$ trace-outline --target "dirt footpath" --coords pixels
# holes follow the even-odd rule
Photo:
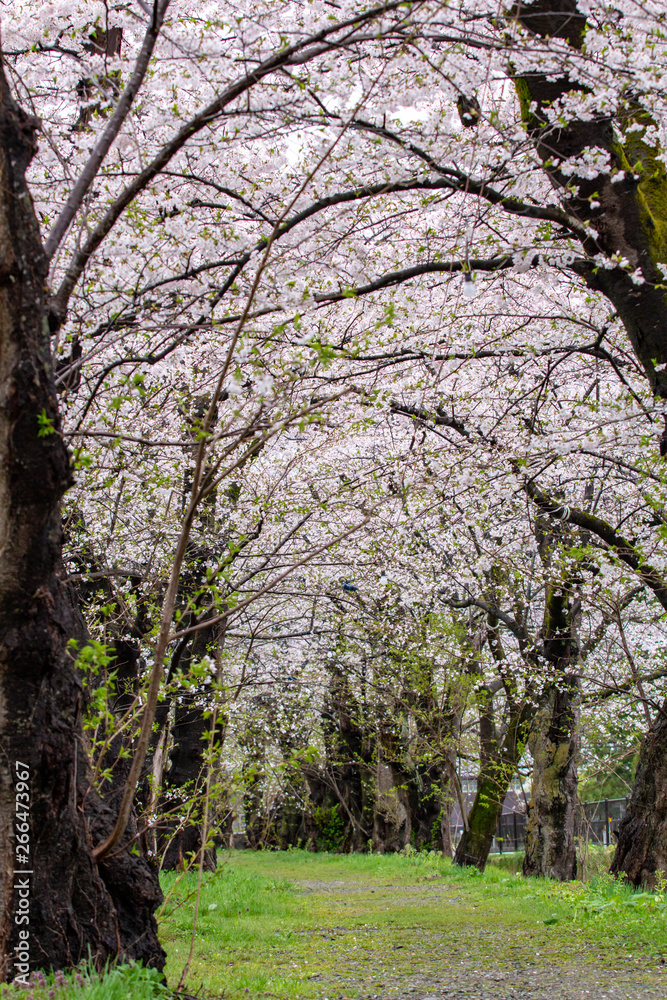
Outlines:
[[[331,1000],[356,997],[365,1000],[591,1000],[667,1000],[667,975],[664,965],[649,963],[645,958],[590,943],[584,931],[574,925],[546,928],[544,922],[502,915],[502,900],[494,906],[441,879],[422,885],[372,884],[366,877],[361,881],[292,879],[299,894],[308,896],[311,915],[318,914],[320,931],[303,931],[310,938],[308,979],[317,996]]]

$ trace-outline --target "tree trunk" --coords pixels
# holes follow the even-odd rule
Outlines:
[[[162,969],[165,957],[157,939],[154,911],[161,898],[156,877],[145,858],[123,851],[98,866],[92,859],[92,847],[112,826],[113,816],[93,789],[81,721],[82,689],[67,648],[68,639],[79,632],[62,579],[60,499],[72,481],[69,460],[59,429],[59,416],[53,384],[45,295],[47,267],[24,173],[35,149],[36,124],[13,101],[0,65],[0,579],[0,978],[25,980],[34,967],[68,968],[90,955],[98,965],[117,956],[136,958]]]
[[[119,733],[116,729],[108,739],[108,744],[98,764],[99,770],[106,774],[100,785],[100,791],[106,803],[114,810],[119,804],[130,766],[132,743],[132,726]],[[109,668],[116,673],[116,696],[112,709],[115,719],[120,720],[131,707],[136,696],[141,665],[139,644],[133,640],[115,639],[113,643],[113,658]]]
[[[523,875],[549,877],[562,881],[576,878],[575,815],[577,803],[577,758],[579,739],[579,682],[577,677],[569,672],[578,654],[575,633],[575,615],[569,587],[563,584],[547,587],[543,629],[543,655],[545,660],[553,665],[557,678],[556,682],[546,688],[529,737],[529,745],[534,762],[530,805],[527,825]],[[538,520],[538,539],[542,560],[549,566],[554,535]]]
[[[614,874],[624,875],[627,880],[636,886],[644,885],[652,888],[655,884],[657,871],[667,872],[667,701],[665,701],[658,717],[645,736],[637,768],[633,790],[626,814],[619,827],[618,842],[610,870]]]
[[[247,763],[244,772],[243,810],[244,814],[246,839],[249,847],[253,849],[258,849],[265,846],[266,827],[262,785],[264,774],[262,769],[264,764],[263,759],[257,757]]]
[[[327,758],[326,763],[327,777],[340,804],[339,814],[346,827],[342,849],[355,852],[365,852],[372,834],[373,822],[368,792],[368,778],[370,774],[371,763],[368,747],[369,741],[360,721],[362,715],[347,676],[334,666],[331,671],[326,701],[322,714],[322,728]]]
[[[439,768],[434,765],[426,767],[418,767],[418,774],[408,783],[409,801],[411,816],[412,835],[411,844],[418,850],[443,850],[443,835],[442,816],[444,807],[443,800],[443,792],[447,793],[447,773],[441,773]]]
[[[188,857],[201,850],[203,837],[201,818],[202,809],[198,809],[198,803],[203,797],[209,763],[208,754],[213,713],[211,707],[201,704],[201,694],[184,694],[182,702],[175,704],[174,721],[170,735],[172,743],[168,766],[165,770],[162,783],[160,809],[173,811],[176,806],[191,810],[191,815],[185,825],[181,825],[177,817],[168,816],[160,824],[160,833],[158,837],[158,852],[163,853],[160,866],[164,871],[184,867]],[[180,657],[177,668],[187,676],[193,664],[207,656],[214,660],[221,640],[220,629],[213,626],[198,630]],[[217,865],[217,851],[212,845],[204,852],[204,871],[214,871]],[[214,739],[215,748],[222,743],[222,724],[218,717]]]
[[[376,764],[376,790],[372,844],[374,853],[382,853],[400,851],[411,842],[412,827],[407,786],[403,776],[388,763],[381,760]]]
[[[539,709],[529,741],[529,746],[534,762],[529,813],[527,826],[523,870],[524,876],[543,876],[562,881],[575,879],[577,867],[574,837],[577,796],[577,781],[576,760],[578,747],[579,689],[575,678],[569,686],[554,686],[549,689]]]
[[[416,735],[411,737],[410,752],[406,754],[414,763],[408,782],[412,829],[411,843],[417,849],[438,850],[450,858],[453,854],[450,824],[453,803],[456,790],[452,786],[452,777],[455,781],[458,738],[466,688],[455,679],[450,684],[442,703],[434,696],[433,672],[429,664],[428,672],[420,675],[421,684],[405,692],[403,697],[413,709],[411,723]]]
[[[451,833],[451,829],[453,805],[453,800],[451,796],[451,778],[443,774],[443,787],[441,793],[441,802],[442,804],[440,817],[441,847],[442,853],[444,857],[453,858],[455,851]]]
[[[497,739],[492,716],[492,707],[489,703],[480,720],[482,753],[480,770],[475,798],[468,816],[468,829],[464,829],[453,860],[457,865],[477,867],[480,871],[484,870],[507,793],[524,749],[531,710],[526,706],[513,706],[502,743]]]
[[[197,801],[203,793],[206,774],[207,741],[205,735],[210,729],[211,723],[210,712],[195,704],[196,695],[183,698],[183,703],[176,706],[174,723],[172,731],[173,743],[170,755],[170,767],[164,779],[160,808],[172,810],[177,806],[194,808],[197,813]],[[198,819],[189,819],[183,826],[178,819],[170,816],[160,826],[158,849],[163,855],[160,867],[164,870],[173,870],[184,867],[188,861],[188,856],[194,857],[202,848],[202,827]],[[217,865],[217,856],[215,846],[204,850],[204,871],[214,871]]]
[[[413,797],[410,793],[410,785],[416,777],[416,770],[408,746],[408,720],[400,704],[384,704],[378,712],[378,724],[376,742],[376,757],[374,770],[375,786],[372,849],[378,853],[399,851],[412,842],[412,803]]]
[[[464,830],[455,853],[454,861],[457,865],[475,867],[482,871],[485,867],[506,796],[517,764],[507,768],[503,763],[493,761],[489,763],[479,774],[475,798],[468,817],[468,828]]]

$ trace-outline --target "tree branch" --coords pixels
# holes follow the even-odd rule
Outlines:
[[[53,227],[45,243],[45,251],[47,258],[51,260],[83,202],[84,198],[100,168],[103,161],[125,120],[144,79],[164,18],[170,0],[154,0],[152,16],[131,77],[119,100],[114,113],[97,143]]]
[[[478,599],[470,598],[465,600],[460,601],[453,599],[444,599],[447,604],[451,607],[459,609],[463,609],[471,607],[476,607],[502,622],[515,637],[523,649],[529,641],[524,629],[509,615],[498,608],[491,605],[484,601]]]
[[[597,516],[554,500],[536,486],[534,482],[528,480],[523,485],[524,491],[542,512],[563,521],[571,523],[598,536],[619,559],[632,569],[643,583],[652,590],[663,608],[667,611],[667,583],[658,570],[645,560],[635,545],[623,536],[607,522]]]
[[[646,587],[652,590],[662,607],[667,611],[667,583],[659,571],[644,559],[638,548],[604,520],[590,513],[554,500],[545,493],[530,479],[526,479],[522,485],[523,490],[542,512],[561,521],[572,523],[601,539],[615,555],[633,571]],[[450,427],[469,440],[471,435],[462,419],[447,414],[438,407],[434,412],[422,407],[412,407],[395,402],[390,403],[391,412],[414,417],[422,421]],[[514,461],[510,460],[514,472],[522,476],[523,471]],[[485,438],[489,445],[498,446],[495,438]]]
[[[355,119],[350,126],[359,131],[366,131],[395,143],[425,163],[443,179],[442,186],[462,193],[475,195],[493,205],[499,206],[508,213],[524,217],[554,222],[566,227],[578,235],[586,235],[586,229],[578,219],[556,205],[531,205],[517,198],[505,195],[490,186],[484,181],[477,181],[463,172],[453,167],[443,167],[425,150],[394,132],[384,126],[379,126],[361,119]],[[341,119],[341,115],[330,112],[316,99],[328,118]]]
[[[357,27],[405,4],[405,0],[389,0],[389,2],[332,25],[275,53],[228,87],[214,100],[182,127],[170,142],[166,143],[153,159],[117,197],[81,248],[75,254],[57,291],[51,302],[51,327],[55,330],[64,322],[70,296],[89,260],[114,226],[126,208],[152,181],[194,135],[217,120],[228,105],[270,74],[283,67],[305,61],[336,47],[335,41],[329,41],[331,35]],[[346,42],[351,41],[348,34]]]

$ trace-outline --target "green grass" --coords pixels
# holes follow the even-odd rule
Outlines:
[[[216,873],[205,877],[201,900],[194,959],[188,983],[189,989],[204,988],[213,995],[231,992],[242,995],[249,990],[254,996],[270,990],[282,996],[293,996],[294,978],[290,969],[276,969],[273,962],[275,951],[289,949],[294,938],[308,921],[303,902],[283,873],[247,870],[234,859],[234,865],[225,858]],[[168,874],[161,879],[167,900],[160,925],[162,941],[168,953],[167,975],[169,982],[177,983],[189,952],[194,901],[192,897],[197,877]]]
[[[189,990],[203,988],[207,995],[242,998],[267,996],[287,1000],[347,997],[404,979],[418,966],[426,976],[471,963],[478,970],[502,965],[529,966],[540,962],[566,969],[592,967],[634,974],[657,969],[667,953],[667,901],[662,894],[640,894],[606,876],[565,884],[525,878],[511,871],[521,857],[506,855],[494,860],[483,875],[472,869],[459,869],[437,855],[350,855],[247,851],[223,856],[221,870],[206,880]],[[187,956],[192,908],[191,900],[161,920],[162,938],[169,955],[167,972],[170,983],[177,981]],[[187,895],[187,877],[180,882],[176,895],[183,901]],[[165,877],[165,889],[172,887],[174,876]]]
[[[96,1000],[166,1000],[170,993],[162,983],[159,973],[133,964],[112,968],[100,975],[92,968],[83,966],[77,971],[65,974],[60,972],[45,975],[37,971],[30,976],[28,987],[15,984],[0,986],[0,997],[25,1000]]]

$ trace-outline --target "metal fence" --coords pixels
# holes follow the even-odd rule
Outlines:
[[[628,797],[620,799],[606,799],[592,802],[582,803],[577,820],[577,835],[590,843],[608,846],[614,843],[614,838],[627,809]]]
[[[575,836],[592,844],[608,846],[614,843],[614,837],[627,808],[628,798],[608,799],[580,803],[575,820]],[[524,848],[527,817],[524,811],[508,811],[501,815],[494,837],[490,854],[517,851]],[[454,843],[458,844],[463,831],[463,825],[451,826],[451,835]]]

